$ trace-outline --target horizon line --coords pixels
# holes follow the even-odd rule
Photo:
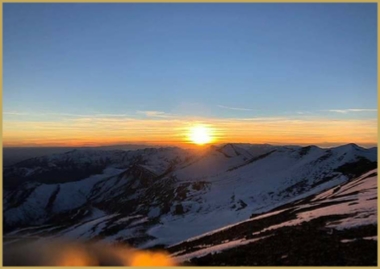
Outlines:
[[[243,142],[226,142],[210,143],[202,145],[198,145],[191,143],[187,142],[177,143],[164,143],[156,142],[158,143],[144,142],[125,142],[127,143],[122,143],[99,145],[12,145],[8,146],[3,144],[3,149],[10,149],[37,148],[95,148],[118,147],[124,147],[126,146],[142,148],[157,147],[177,147],[182,148],[187,147],[200,148],[230,144],[260,145],[281,146],[299,146],[303,147],[308,146],[315,146],[325,148],[342,146],[352,144],[362,147],[366,148],[370,148],[377,147],[378,143],[372,142],[374,143],[369,142],[365,143],[357,142],[349,142],[345,143],[339,142],[309,143],[295,143],[267,142],[263,143]]]

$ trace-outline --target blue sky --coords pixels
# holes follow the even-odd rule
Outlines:
[[[41,113],[52,120],[58,115],[127,115],[134,118],[155,117],[168,114],[172,115],[220,118],[243,118],[312,115],[325,118],[362,119],[375,119],[377,114],[377,4],[129,4],[77,4],[4,4],[3,61],[3,106],[5,122],[41,120]]]

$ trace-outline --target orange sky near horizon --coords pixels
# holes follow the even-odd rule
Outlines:
[[[334,119],[312,118],[296,118],[274,117],[238,119],[204,118],[147,118],[143,119],[106,117],[79,117],[77,118],[66,118],[58,120],[32,121],[15,120],[11,121],[4,121],[3,128],[3,146],[7,147],[24,146],[98,146],[133,143],[138,144],[144,143],[162,145],[176,145],[180,146],[193,144],[188,135],[192,127],[201,124],[211,129],[212,143],[254,143],[315,145],[356,143],[361,144],[377,144],[377,119]]]

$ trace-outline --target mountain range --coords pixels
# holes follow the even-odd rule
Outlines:
[[[243,144],[234,143],[208,147],[201,150],[188,150],[176,147],[150,148],[131,150],[106,150],[82,149],[33,158],[5,167],[3,175],[4,196],[3,205],[4,248],[22,240],[40,240],[44,238],[65,238],[113,243],[125,243],[141,249],[165,249],[181,264],[210,265],[373,265],[377,263],[377,148],[364,148],[350,144],[332,148]],[[334,254],[338,259],[330,258]]]

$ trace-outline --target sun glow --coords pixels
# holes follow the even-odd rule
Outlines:
[[[190,141],[198,145],[202,145],[210,143],[213,139],[212,134],[212,130],[209,128],[205,126],[201,125],[196,125],[198,126],[195,126],[190,129],[189,136]]]

